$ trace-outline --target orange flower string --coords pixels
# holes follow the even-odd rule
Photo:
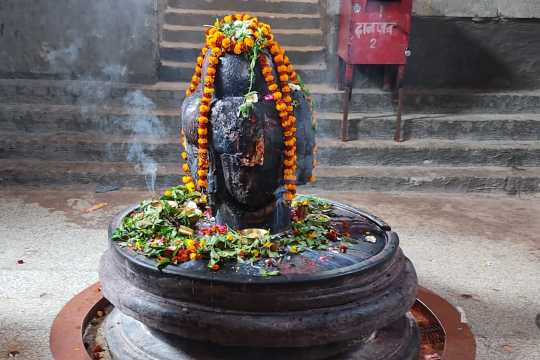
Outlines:
[[[207,57],[208,63],[202,89],[199,107],[197,136],[198,154],[197,187],[202,190],[207,189],[209,164],[208,151],[208,125],[210,113],[210,104],[215,91],[214,84],[219,59],[223,53],[230,53],[238,55],[248,54],[254,62],[258,59],[262,69],[262,73],[279,115],[284,139],[283,177],[286,191],[284,196],[287,201],[292,200],[296,193],[296,170],[297,166],[296,143],[296,121],[289,82],[299,84],[298,77],[284,51],[275,40],[269,25],[258,21],[256,17],[245,14],[226,15],[221,21],[217,20],[213,26],[207,30],[205,46],[201,50],[190,85],[186,92],[187,96],[191,96],[198,88],[202,79],[204,58]],[[265,49],[269,49],[278,72],[278,78],[274,78],[272,66],[264,56],[258,56],[256,52]],[[182,170],[189,171],[189,167],[186,163]]]

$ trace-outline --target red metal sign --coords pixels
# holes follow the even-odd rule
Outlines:
[[[406,64],[406,51],[408,47],[412,7],[412,0],[341,0],[341,12],[338,55],[347,63],[352,64]]]

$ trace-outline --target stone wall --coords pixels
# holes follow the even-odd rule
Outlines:
[[[442,0],[414,0],[414,11],[416,15],[425,16],[473,17],[498,17],[500,16],[508,18],[540,18],[540,1],[536,0]]]
[[[540,0],[522,0],[518,1],[504,0],[415,0],[410,45],[412,54],[408,62],[405,84],[410,87],[421,87],[491,89],[540,89],[540,35]],[[339,0],[322,0],[325,17],[325,34],[327,34],[328,64],[330,69],[336,69],[337,32],[339,25]],[[359,87],[382,86],[382,68],[371,66],[358,66],[355,85]],[[330,71],[328,77],[329,82],[335,79],[335,71]]]
[[[139,81],[155,81],[158,61],[158,49],[159,11],[161,0],[0,0],[0,77],[33,77],[103,79]]]

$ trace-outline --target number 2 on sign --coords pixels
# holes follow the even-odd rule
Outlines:
[[[375,49],[376,47],[377,40],[375,38],[371,38],[373,39],[370,39],[370,47],[371,49]]]

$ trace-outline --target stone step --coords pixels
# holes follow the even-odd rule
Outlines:
[[[149,135],[157,131],[167,134],[177,134],[180,124],[180,109],[156,109],[152,110],[131,108],[127,106],[93,106],[26,104],[0,104],[0,131],[23,131],[27,133],[46,133],[63,131],[101,133],[108,135],[131,135],[135,133]],[[403,117],[405,139],[479,140],[540,140],[540,116],[536,114],[407,114]],[[395,127],[395,115],[391,113],[351,113],[349,133],[352,139],[392,139]],[[318,138],[340,138],[341,113],[316,113],[317,125]]]
[[[243,13],[262,12],[269,11],[281,13],[303,13],[310,14],[319,13],[319,0],[217,0],[209,1],[177,0],[168,0],[168,5],[172,7],[179,8],[206,10],[219,10],[226,9],[229,14],[236,13]]]
[[[0,103],[11,103],[67,104],[84,106],[105,105],[125,106],[126,94],[140,93],[153,102],[157,108],[178,109],[184,97],[187,83],[179,82],[161,82],[154,84],[133,84],[98,81],[10,79],[0,79]],[[524,113],[535,114],[540,113],[540,91],[498,92],[480,92],[460,90],[406,89],[404,113],[437,113],[469,114],[482,113],[501,114]],[[391,93],[378,89],[365,88],[353,90],[351,102],[351,112],[372,113],[394,112],[395,104]],[[341,112],[343,93],[328,85],[307,83],[307,87],[313,95],[316,109],[323,112]]]
[[[504,193],[509,195],[530,194],[540,193],[540,167],[518,169],[503,167],[419,167],[409,166],[397,167],[375,166],[353,167],[347,166],[343,167],[325,166],[316,169],[316,181],[303,188],[316,187],[326,190],[337,191],[404,191],[427,192],[472,193]]]
[[[300,14],[285,12],[286,13],[270,12],[251,12],[251,15],[257,16],[259,20],[269,24],[273,27],[277,28],[288,29],[317,28],[321,28],[321,18],[319,13],[307,14]],[[213,24],[216,18],[222,17],[232,12],[225,10],[209,10],[176,8],[168,7],[165,11],[164,18],[166,23],[172,25],[198,26],[202,25],[209,25]]]
[[[540,141],[485,141],[481,142],[469,141],[434,140],[411,140],[400,144],[390,140],[357,140],[344,143],[337,140],[318,138],[317,159],[323,165],[344,166],[364,166],[369,165],[388,166],[476,166],[531,167],[540,166]],[[130,161],[134,159],[151,157],[159,163],[177,161],[180,151],[177,136],[165,133],[151,135],[127,136],[107,136],[102,133],[70,133],[66,132],[35,134],[4,131],[0,140],[0,159],[31,159],[65,161],[98,161],[119,162]]]
[[[190,81],[194,70],[193,62],[184,62],[162,61],[159,70],[159,78],[163,81]],[[328,72],[326,64],[313,64],[299,65],[295,66],[295,70],[299,73],[303,81],[310,83],[322,83],[327,81]]]
[[[195,42],[174,42],[162,41],[160,44],[160,55],[162,60],[186,62],[194,62],[199,54],[203,44]],[[322,46],[284,46],[286,52],[293,64],[298,64],[319,63],[325,59],[325,48]]]
[[[322,32],[319,28],[283,29],[275,29],[273,29],[273,33],[281,45],[286,46],[302,46],[308,44],[314,46],[323,46],[323,36]],[[204,32],[208,28],[204,26],[195,26],[175,25],[165,24],[162,28],[162,37],[164,41],[171,42],[190,42],[200,44],[202,44],[205,38]]]
[[[482,141],[491,140],[540,140],[540,115],[527,113],[510,114],[413,114],[405,113],[402,118],[404,140],[417,139],[468,140]],[[392,113],[351,113],[349,117],[349,135],[351,140],[360,139],[393,139],[396,123],[396,115]],[[317,124],[317,136],[324,138],[340,138],[342,113],[327,113],[321,112],[316,114]]]
[[[540,194],[540,168],[536,167],[518,170],[510,168],[492,167],[386,167],[376,166],[354,167],[322,167],[316,169],[316,181],[310,185],[300,187],[299,192],[307,192],[313,187],[334,191],[401,191],[467,193],[504,193],[509,195]],[[19,160],[0,160],[0,185],[30,185],[39,186],[45,183],[49,186],[83,185],[92,184],[105,186],[139,188],[151,187],[153,179],[155,188],[159,189],[178,184],[181,176],[180,163],[161,163],[156,166],[155,180],[151,173],[145,173],[142,168],[129,163],[107,162],[78,162]]]
[[[540,141],[494,141],[439,140],[429,139],[411,140],[399,143],[391,140],[359,140],[344,142],[331,139],[318,139],[317,143],[318,149],[317,157],[319,162],[324,165],[332,164],[334,166],[363,166],[367,165],[388,166],[491,166],[514,167],[533,167],[540,166]]]

